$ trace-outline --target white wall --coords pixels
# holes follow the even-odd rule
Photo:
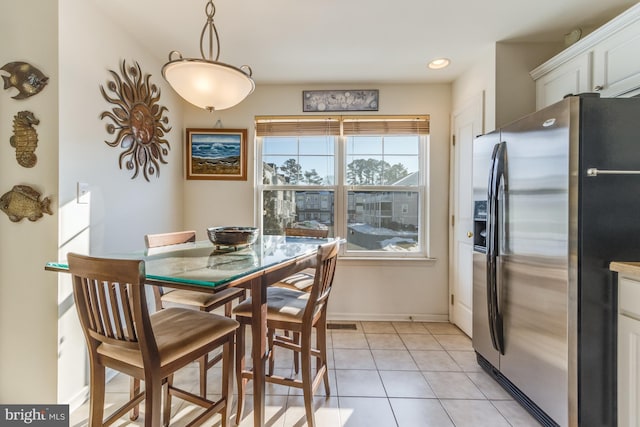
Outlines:
[[[501,42],[496,44],[496,115],[495,121],[496,129],[535,111],[536,99],[535,83],[529,73],[533,69],[557,53],[563,47],[557,43],[519,43]]]
[[[182,102],[167,85],[161,75],[162,63],[147,54],[145,50],[128,36],[125,29],[108,20],[93,3],[82,0],[61,0],[60,15],[60,154],[59,193],[56,198],[60,207],[59,258],[64,259],[69,251],[99,253],[123,251],[143,247],[143,234],[181,229],[183,223],[182,170]],[[161,91],[160,105],[168,107],[167,117],[172,130],[165,136],[171,148],[167,157],[168,164],[161,165],[159,177],[151,176],[148,183],[141,174],[136,178],[131,180],[132,172],[119,168],[118,159],[123,149],[110,147],[104,141],[114,141],[114,136],[107,133],[105,126],[113,121],[99,119],[103,111],[112,111],[114,106],[103,98],[99,89],[113,79],[108,70],[121,74],[119,67],[122,60],[126,60],[129,66],[138,61],[144,74],[152,74],[151,83],[158,85]],[[84,339],[79,329],[76,311],[73,305],[69,276],[61,273],[59,287],[59,336],[60,344],[58,398],[60,402],[75,404],[82,401],[86,394],[87,374]],[[78,182],[89,183],[90,204],[76,203],[76,186]]]
[[[525,115],[535,111],[535,82],[531,79],[529,72],[559,51],[562,47],[557,43],[525,43],[499,42],[488,46],[485,51],[479,53],[478,58],[470,68],[452,84],[452,111],[456,111],[465,106],[468,102],[484,92],[484,126],[485,132],[489,132]]]
[[[52,199],[53,216],[45,215],[40,221],[12,223],[4,214],[0,215],[0,403],[36,403],[69,402],[78,396],[86,382],[85,343],[79,333],[67,276],[61,275],[58,288],[58,275],[44,271],[45,262],[65,257],[67,250],[102,252],[140,248],[144,233],[175,229],[182,227],[182,104],[164,82],[160,73],[161,63],[150,57],[115,24],[106,21],[91,3],[79,0],[48,1],[27,0],[8,4],[0,15],[0,37],[3,41],[0,57],[2,64],[19,60],[30,62],[51,78],[42,93],[25,100],[12,100],[13,90],[0,92],[0,138],[4,152],[0,157],[0,192],[9,191],[14,184],[28,184]],[[117,70],[121,59],[136,60],[162,90],[161,103],[169,108],[169,120],[174,129],[167,136],[171,146],[167,165],[162,166],[159,178],[131,180],[128,171],[118,169],[119,149],[108,147],[104,141],[113,139],[105,130],[106,121],[99,120],[100,113],[113,107],[101,97],[98,87],[109,79],[108,69]],[[17,164],[13,148],[8,144],[13,116],[24,109],[32,111],[42,121],[36,128],[39,134],[38,161],[34,168],[26,169]],[[77,181],[90,183],[91,203],[86,205],[75,204]]]
[[[431,116],[430,156],[427,160],[429,171],[429,240],[431,261],[357,261],[344,259],[340,261],[329,311],[330,317],[335,319],[408,320],[410,316],[414,319],[444,320],[448,319],[447,273],[448,235],[449,117],[451,107],[450,84],[436,85],[367,85],[366,89],[377,88],[380,92],[380,108],[377,114],[427,114]],[[242,103],[232,109],[211,114],[194,108],[185,109],[184,127],[213,127],[219,118],[225,128],[247,128],[249,132],[249,163],[248,180],[244,182],[222,181],[185,181],[185,228],[194,229],[203,237],[207,227],[225,225],[253,225],[255,217],[254,194],[255,171],[253,118],[257,115],[302,115],[302,89],[354,89],[354,87],[333,85],[329,87],[316,86],[270,85],[259,87]]]
[[[18,92],[14,89],[0,91],[0,195],[11,190],[14,185],[29,185],[51,199],[52,216],[47,214],[36,222],[25,220],[13,224],[4,213],[0,213],[0,403],[55,403],[57,376],[57,329],[56,276],[43,270],[47,260],[55,259],[57,244],[58,121],[58,1],[25,0],[4,5],[0,16],[0,67],[11,61],[28,61],[50,78],[48,84],[39,94],[23,100],[10,99]],[[32,111],[41,123],[35,127],[38,134],[37,163],[33,168],[24,168],[17,163],[14,149],[8,142],[13,132],[12,125],[15,114],[24,110]]]

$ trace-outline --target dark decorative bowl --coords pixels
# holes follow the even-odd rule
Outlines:
[[[233,246],[250,245],[254,243],[258,236],[258,229],[254,227],[213,227],[207,229],[208,237],[213,244],[219,246]]]

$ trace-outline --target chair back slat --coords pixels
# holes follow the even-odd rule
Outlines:
[[[123,308],[123,314],[125,327],[125,331],[131,331],[128,337],[128,340],[133,342],[137,341],[137,336],[135,335],[134,318],[134,312],[131,306],[131,301],[127,287],[124,285],[120,284],[120,295],[127,295],[126,304]]]
[[[333,242],[327,243],[319,246],[318,249],[316,263],[316,270],[314,276],[314,282],[311,289],[308,302],[303,316],[305,321],[310,321],[321,309],[325,309],[332,287],[335,271],[340,243],[340,239],[336,238]]]
[[[95,283],[98,299],[95,303],[99,308],[99,318],[95,319],[97,323],[101,323],[105,336],[115,338],[112,325],[112,313],[110,310],[110,305],[109,290],[110,284],[100,283]]]
[[[68,258],[69,270],[73,278],[74,296],[79,317],[91,350],[96,348],[102,342],[141,350],[143,359],[147,358],[146,354],[157,351],[157,346],[153,337],[144,291],[144,262],[140,260],[120,260],[91,257],[69,253]]]
[[[153,234],[149,234],[145,235],[145,242],[146,248],[154,248],[171,245],[192,242],[196,241],[196,231],[180,231],[176,232]]]

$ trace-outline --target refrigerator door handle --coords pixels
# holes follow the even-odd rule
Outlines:
[[[506,142],[501,142],[494,147],[489,177],[488,194],[488,218],[487,225],[488,229],[487,252],[487,288],[488,310],[490,333],[493,347],[504,355],[503,323],[499,308],[498,273],[500,225],[503,221],[498,200],[499,190],[506,187]]]

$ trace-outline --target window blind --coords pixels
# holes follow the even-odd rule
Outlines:
[[[312,117],[256,117],[256,136],[262,137],[267,136],[307,136],[328,135],[337,136],[342,135],[346,136],[357,135],[401,135],[412,134],[425,135],[429,134],[429,115],[423,116],[370,116]]]
[[[256,136],[262,137],[267,136],[312,136],[327,135],[336,136],[340,135],[340,122],[338,118],[333,117],[329,117],[309,119],[303,119],[282,117],[284,118],[272,118],[256,119]]]
[[[378,118],[374,116],[365,116],[363,117],[345,117],[343,120],[343,136],[364,135],[401,135],[412,134],[425,135],[429,134],[429,116],[420,116],[412,117],[408,116],[396,117],[384,117]]]

